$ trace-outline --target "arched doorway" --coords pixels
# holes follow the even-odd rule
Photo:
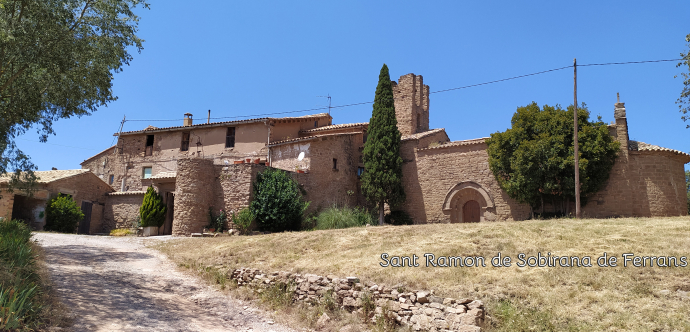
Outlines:
[[[446,215],[450,215],[450,223],[481,222],[487,220],[495,220],[495,207],[492,199],[488,192],[480,185],[474,182],[467,181],[456,184],[449,190],[443,203],[443,211]]]
[[[480,222],[480,206],[478,202],[474,200],[468,200],[464,205],[462,210],[463,216],[462,221],[467,223],[468,222]]]

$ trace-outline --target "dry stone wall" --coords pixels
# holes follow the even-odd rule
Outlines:
[[[139,215],[139,209],[143,201],[144,192],[130,192],[128,193],[113,193],[109,195],[103,210],[103,220],[100,231],[107,233],[116,228],[131,228],[134,221],[136,221]]]
[[[332,275],[322,276],[311,274],[295,274],[287,272],[275,272],[267,273],[258,269],[243,268],[230,271],[229,275],[239,286],[262,289],[276,285],[289,285],[293,294],[292,301],[315,304],[330,300],[334,301],[341,309],[362,314],[368,309],[375,315],[389,314],[400,326],[407,326],[416,331],[451,331],[478,332],[485,319],[484,305],[480,300],[443,298],[426,291],[407,291],[401,286],[390,287],[385,285],[378,285],[371,282],[362,282],[356,277],[340,278]]]
[[[12,210],[14,202],[14,193],[10,193],[5,190],[0,190],[0,218],[5,218],[10,219],[12,214]]]
[[[215,200],[216,190],[216,172],[212,159],[192,158],[178,159],[177,166],[176,191],[174,205],[174,214],[172,234],[177,236],[188,235],[202,231],[204,227],[208,225],[209,221],[208,212]]]

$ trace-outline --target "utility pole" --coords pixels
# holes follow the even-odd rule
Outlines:
[[[124,193],[125,189],[126,179],[125,181],[127,170],[127,162],[123,160],[125,160],[123,152],[124,146],[124,142],[121,141],[121,134],[124,124],[126,121],[126,115],[125,115],[122,120],[120,129],[118,133],[118,148],[115,150],[119,149],[118,153],[122,154],[123,157],[121,159],[123,162],[123,173],[122,175],[120,191]]]
[[[578,131],[578,116],[577,93],[577,62],[575,57],[574,62],[574,150],[575,184],[575,194],[576,214],[576,218],[579,219],[581,218],[580,193],[579,164],[579,154]]]

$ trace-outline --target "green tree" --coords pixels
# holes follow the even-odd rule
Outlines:
[[[141,223],[141,227],[148,227],[152,226],[159,227],[163,226],[165,220],[166,210],[166,206],[163,202],[161,196],[155,191],[153,187],[149,186],[145,195],[139,211]]]
[[[46,224],[44,228],[45,230],[66,233],[75,233],[79,223],[85,216],[70,195],[59,195],[50,200],[46,208]]]
[[[36,179],[32,171],[36,169],[27,155],[17,149],[14,139],[33,126],[37,126],[40,141],[46,142],[48,135],[54,134],[51,124],[59,119],[75,116],[89,115],[99,107],[116,100],[112,90],[113,74],[121,71],[123,66],[133,60],[128,50],[131,45],[141,52],[143,40],[136,36],[139,18],[131,11],[138,6],[149,7],[144,0],[3,0],[0,3],[0,175],[12,173],[13,181],[10,186],[31,186]]]
[[[686,37],[686,42],[688,42],[688,52],[679,54],[683,60],[677,64],[677,67],[687,66],[688,72],[680,73],[684,80],[684,87],[679,98],[676,103],[679,105],[680,112],[683,114],[681,117],[683,121],[687,121],[690,117],[689,112],[690,114],[690,33]],[[690,124],[685,127],[690,129]]]
[[[303,213],[310,203],[303,201],[300,189],[298,183],[286,172],[278,169],[268,168],[258,175],[253,185],[253,199],[250,205],[250,213],[257,222],[257,227],[262,231],[266,231],[277,232],[289,230],[300,230]]]
[[[385,63],[380,72],[378,84],[376,90],[372,116],[369,123],[367,140],[364,145],[363,156],[365,171],[361,176],[363,194],[369,202],[378,206],[379,212],[379,224],[382,225],[384,221],[384,204],[391,206],[397,206],[405,201],[405,195],[402,183],[402,159],[400,155],[401,134],[398,129],[394,103],[394,99],[388,67]]]
[[[518,108],[511,121],[512,127],[506,131],[494,133],[487,141],[489,158],[489,166],[501,188],[512,198],[533,208],[543,206],[544,201],[553,203],[554,207],[574,200],[575,187],[574,182],[573,107],[569,106],[567,111],[560,108],[546,105],[541,109],[535,102],[527,106]],[[589,122],[589,112],[584,104],[578,108],[579,144],[579,162],[581,190],[584,205],[586,196],[597,192],[605,185],[618,153],[620,145],[609,135],[607,126],[599,119],[595,122]]]

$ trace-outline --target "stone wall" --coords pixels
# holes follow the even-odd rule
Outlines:
[[[200,232],[208,225],[209,221],[208,213],[214,202],[217,194],[217,189],[216,170],[213,164],[213,160],[198,158],[184,158],[177,161],[177,171],[172,234],[178,236]]]
[[[113,177],[113,183],[109,183],[110,176],[122,172],[121,164],[118,160],[118,156],[114,154],[116,148],[112,147],[88,159],[81,163],[81,168],[89,170],[104,181],[110,185],[113,189],[118,190],[120,189],[120,183],[116,181],[115,177]]]
[[[131,228],[133,222],[139,217],[139,209],[143,201],[145,192],[128,192],[126,193],[111,193],[108,197],[102,213],[103,215],[103,221],[101,227],[100,232],[108,233],[112,230],[118,228]]]
[[[0,218],[5,218],[10,219],[12,214],[12,210],[14,202],[14,193],[10,193],[5,190],[0,189]]]
[[[411,73],[400,77],[398,82],[392,82],[397,121],[399,130],[403,136],[423,132],[429,130],[429,87],[423,84],[423,79],[421,75],[415,75]]]
[[[632,215],[646,217],[687,215],[687,206],[686,185],[684,169],[685,158],[669,152],[655,151],[641,151],[635,154],[631,152],[631,156],[635,163],[631,166],[635,168],[637,186],[633,187],[632,193],[634,197]]]
[[[413,172],[416,172],[416,183],[409,183],[406,188],[411,187],[408,200],[407,212],[418,222],[434,223],[439,222],[459,222],[459,219],[451,220],[452,213],[444,210],[444,204],[451,190],[460,184],[473,183],[489,195],[489,206],[483,206],[483,220],[490,221],[504,221],[523,220],[528,218],[530,214],[530,207],[520,203],[510,198],[499,186],[489,168],[487,146],[483,139],[453,142],[438,146],[416,150],[416,170],[408,167],[405,174],[411,181],[415,181]]]
[[[253,196],[253,184],[258,173],[263,172],[267,167],[259,164],[234,164],[226,166],[215,166],[215,174],[218,174],[218,180],[215,189],[215,199],[212,206],[214,210],[218,210],[222,208],[228,213],[228,219],[227,228],[232,228],[231,221],[232,212],[238,212],[244,208],[249,207]]]
[[[484,305],[480,300],[443,298],[436,296],[432,292],[422,291],[409,291],[400,286],[389,287],[368,282],[362,282],[356,277],[341,278],[331,275],[325,277],[311,274],[300,275],[287,272],[278,272],[266,273],[257,269],[242,268],[228,272],[229,276],[240,286],[250,287],[254,289],[264,289],[273,285],[283,284],[292,286],[293,302],[301,302],[309,304],[322,303],[329,297],[342,309],[351,312],[364,313],[364,307],[368,305],[374,317],[385,314],[392,318],[401,326],[407,326],[416,331],[453,331],[478,332],[485,319]]]

